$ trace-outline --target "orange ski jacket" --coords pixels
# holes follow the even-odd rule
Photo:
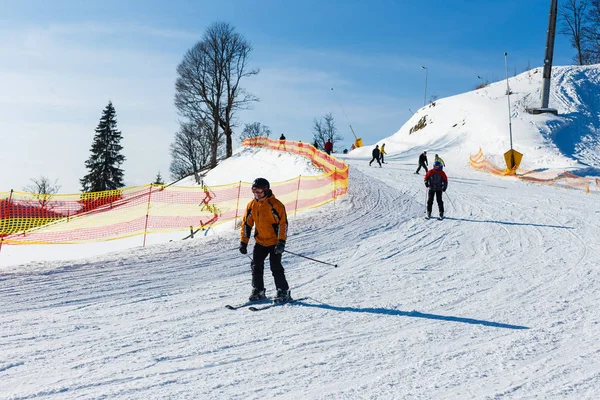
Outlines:
[[[267,247],[277,245],[279,241],[286,241],[288,224],[285,206],[271,193],[259,200],[254,199],[248,203],[242,222],[240,238],[242,243],[248,243],[251,235],[252,228],[255,228],[254,238],[257,244]]]

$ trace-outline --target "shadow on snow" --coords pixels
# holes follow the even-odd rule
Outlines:
[[[521,330],[525,329],[529,329],[528,327],[475,319],[424,313],[413,311],[410,312],[398,310],[382,308],[367,308],[345,307],[334,306],[322,303],[320,304],[312,304],[299,301],[299,302],[294,303],[294,305],[317,308],[328,310],[346,312],[367,313],[384,315],[401,316],[445,321],[487,326],[491,327]]]
[[[524,226],[543,227],[549,228],[570,229],[575,229],[575,228],[567,226],[554,225],[542,224],[529,223],[509,222],[505,221],[485,220],[478,220],[461,218],[445,217],[444,220],[450,220],[470,222],[485,223],[492,223],[508,225]]]

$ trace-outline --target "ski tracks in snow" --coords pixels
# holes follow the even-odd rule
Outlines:
[[[585,239],[599,237],[600,215],[586,211],[595,208],[595,198],[578,191],[552,188],[529,190],[529,184],[466,170],[447,170],[451,185],[445,197],[447,220],[424,220],[425,194],[422,175],[414,175],[413,167],[390,161],[381,168],[368,167],[365,160],[350,160],[350,184],[348,194],[325,206],[290,217],[288,250],[334,264],[337,268],[284,253],[284,265],[293,296],[311,299],[258,313],[224,310],[224,304],[242,301],[250,294],[250,260],[237,252],[238,233],[133,250],[73,264],[49,263],[45,272],[2,275],[0,282],[1,337],[0,386],[13,399],[123,398],[132,399],[167,398],[248,399],[269,398],[346,399],[375,398],[515,398],[528,396],[584,398],[597,376],[597,302],[582,302],[586,293],[593,293],[599,278],[595,266],[600,248]],[[264,282],[270,295],[275,289],[267,266]],[[581,359],[583,366],[575,368],[570,360]]]

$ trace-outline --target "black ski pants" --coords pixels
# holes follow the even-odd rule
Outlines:
[[[252,284],[253,288],[261,290],[265,289],[264,282],[264,264],[267,256],[269,256],[270,267],[275,283],[276,289],[288,290],[289,286],[284,273],[284,269],[281,262],[282,258],[282,254],[275,254],[275,245],[266,247],[258,244],[255,244],[253,251],[253,259],[251,263],[252,273]]]
[[[435,195],[437,202],[440,214],[444,214],[444,206],[442,198],[442,190],[429,190],[428,194],[427,207],[427,214],[431,214],[433,206],[434,195]]]
[[[426,173],[427,171],[428,173],[428,169],[425,163],[419,163],[419,166],[417,170],[416,171],[417,175],[422,167],[423,168],[424,168]]]
[[[372,160],[369,163],[369,167],[373,161],[377,161],[377,162],[381,168],[382,165],[379,157],[380,156],[373,156]]]

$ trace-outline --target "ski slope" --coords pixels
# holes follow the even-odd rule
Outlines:
[[[2,274],[0,284],[0,393],[2,398],[19,399],[39,398],[58,399],[87,398],[160,399],[168,398],[249,399],[548,398],[593,399],[600,390],[598,285],[599,227],[596,195],[493,177],[482,173],[448,167],[447,220],[424,220],[422,176],[413,174],[414,164],[407,160],[392,160],[382,168],[368,167],[367,160],[351,160],[350,193],[329,206],[291,219],[288,250],[338,265],[338,269],[286,254],[284,261],[293,296],[309,296],[307,301],[254,313],[247,310],[229,311],[223,305],[243,301],[250,292],[249,259],[237,252],[238,237],[228,233],[199,241],[174,242],[71,263],[51,262],[23,268],[22,272]],[[265,279],[269,293],[274,291],[269,273]]]
[[[599,304],[600,212],[596,187],[590,193],[498,177],[469,169],[467,157],[480,147],[493,158],[507,150],[504,99],[495,83],[486,93],[478,91],[440,100],[436,106],[422,109],[395,134],[384,139],[389,154],[383,167],[369,166],[371,144],[346,156],[350,169],[349,194],[321,208],[290,216],[287,250],[336,265],[338,269],[287,253],[282,257],[293,296],[309,299],[259,312],[226,310],[224,306],[244,301],[250,293],[250,258],[238,253],[239,234],[228,228],[193,240],[156,243],[148,247],[119,248],[121,241],[112,243],[114,253],[99,254],[88,247],[53,246],[54,258],[4,266],[0,270],[0,399],[578,399],[596,399],[600,390],[600,317]],[[593,128],[598,111],[590,101],[576,101],[590,92],[577,76],[597,83],[597,68],[564,68],[555,70],[561,85],[554,87],[551,97],[564,93],[558,117],[525,115],[522,111],[535,87],[535,79],[522,74],[510,81],[515,91],[514,128],[530,168],[596,172],[594,133],[576,134],[584,126]],[[431,160],[437,151],[445,159],[449,185],[445,196],[446,220],[425,220],[423,175],[414,175],[418,153],[426,149]],[[268,166],[255,164],[250,156],[243,161],[244,173],[269,177],[298,167],[275,154]],[[427,112],[429,123],[426,128],[410,135],[406,131]],[[268,295],[275,293],[269,270],[264,276]],[[214,176],[231,176],[237,172],[231,168]],[[455,119],[465,122],[451,130]]]

